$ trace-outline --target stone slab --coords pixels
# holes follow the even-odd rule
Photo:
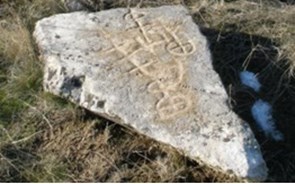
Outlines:
[[[251,180],[264,180],[267,176],[267,169],[258,144],[247,123],[242,121],[227,105],[228,97],[219,77],[213,69],[211,58],[206,39],[200,32],[199,28],[193,21],[187,9],[181,6],[161,6],[163,7],[141,9],[131,8],[114,9],[95,13],[79,12],[55,15],[41,20],[37,23],[34,34],[41,53],[41,57],[45,61],[44,78],[44,90],[65,98],[99,115],[121,124],[130,126],[139,132],[159,141],[173,146],[188,156],[212,167],[237,176]]]

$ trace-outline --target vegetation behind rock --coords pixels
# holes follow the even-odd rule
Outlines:
[[[167,145],[160,144],[131,130],[127,127],[123,127],[96,116],[64,100],[43,92],[42,85],[43,64],[38,57],[38,50],[32,37],[35,21],[57,13],[64,13],[69,11],[65,1],[57,0],[1,0],[0,5],[0,157],[0,181],[13,182],[19,181],[28,182],[65,182],[69,181],[92,182],[98,181],[103,182],[127,181],[132,182],[161,182],[178,181],[211,182],[240,181],[235,178],[221,174],[199,163],[194,162]],[[134,6],[146,7],[175,4],[182,4],[188,7],[196,23],[201,26],[202,32],[209,40],[215,68],[219,74],[231,99],[234,110],[251,125],[255,134],[261,145],[264,157],[270,170],[268,181],[295,181],[295,139],[294,135],[295,127],[295,84],[294,80],[295,58],[294,52],[295,46],[295,7],[292,1],[264,0],[222,0],[218,1],[204,0],[142,0],[122,0],[113,2],[100,1],[94,6],[83,6],[88,11],[97,11],[110,8]],[[253,119],[250,115],[250,107],[258,97],[268,101],[273,106],[275,119],[285,138],[284,142],[275,142],[266,138],[256,127]],[[238,76],[238,72],[246,69],[257,73],[263,86],[261,92],[257,94],[241,85]]]

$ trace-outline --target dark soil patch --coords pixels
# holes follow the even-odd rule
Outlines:
[[[213,56],[213,64],[216,70],[219,74],[228,93],[231,98],[233,108],[237,114],[249,123],[259,142],[265,159],[269,169],[269,176],[268,181],[294,181],[295,171],[295,161],[294,157],[295,151],[295,98],[295,79],[287,74],[289,66],[286,64],[290,62],[279,59],[279,54],[277,49],[278,45],[273,41],[263,37],[234,32],[221,32],[211,29],[203,28],[202,32],[209,40],[210,46]],[[251,108],[253,104],[257,99],[261,99],[271,104],[273,108],[273,115],[276,121],[277,128],[284,134],[284,141],[276,142],[265,137],[263,133],[258,129],[251,114]],[[239,79],[239,71],[247,70],[258,74],[258,78],[263,88],[257,93],[253,90],[242,85]]]

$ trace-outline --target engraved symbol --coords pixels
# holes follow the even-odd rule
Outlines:
[[[190,105],[189,101],[182,95],[178,95],[174,96],[170,96],[162,98],[158,103],[157,102],[156,108],[158,111],[161,118],[162,119],[168,119],[189,109]]]
[[[195,50],[194,45],[189,42],[183,43],[185,44],[175,42],[171,42],[167,44],[167,51],[174,55],[181,56],[185,55],[189,55],[193,53]]]
[[[149,71],[148,72],[147,68],[156,62],[153,61],[151,60],[141,65],[139,65],[135,62],[131,62],[135,65],[135,69],[134,67],[133,69],[128,72],[130,73],[135,73],[139,71],[143,74],[147,76],[150,76],[151,75]]]
[[[147,35],[147,33],[146,29],[145,29],[143,24],[139,19],[143,17],[144,17],[145,14],[136,12],[135,11],[131,9],[129,13],[129,15],[128,13],[125,17],[125,19],[131,18],[136,24],[143,35],[143,36],[147,42],[147,43],[151,43],[151,41]]]
[[[160,82],[156,81],[154,82],[153,82],[149,85],[148,86],[148,91],[151,93],[161,93],[163,90],[163,86]]]
[[[191,39],[190,39],[181,30],[181,24],[177,25],[169,25],[160,21],[153,23],[148,22],[148,19],[144,13],[138,12],[133,9],[131,9],[124,17],[125,20],[129,21],[131,20],[135,26],[127,30],[127,35],[125,32],[112,34],[106,30],[101,30],[103,36],[110,42],[111,48],[103,50],[100,53],[109,57],[113,57],[116,56],[116,63],[126,62],[132,65],[131,68],[126,69],[126,65],[120,64],[119,66],[124,67],[128,74],[129,75],[140,74],[140,76],[149,80],[149,84],[147,87],[148,93],[158,95],[156,96],[162,95],[162,97],[158,98],[155,107],[158,117],[162,120],[166,120],[177,116],[182,113],[187,112],[192,108],[192,104],[190,100],[190,92],[188,88],[183,88],[182,86],[186,85],[185,79],[184,62],[185,57],[191,55],[196,51],[196,47]],[[144,60],[143,58],[148,58],[148,60]]]
[[[167,44],[167,48],[166,46],[167,51],[174,55],[181,56],[190,55],[197,50],[194,44],[184,35],[182,36],[186,38],[184,41],[180,39],[180,38],[176,33],[178,29],[179,31],[179,26],[173,31],[169,28],[166,26],[164,26],[164,27],[168,33],[169,32],[172,38],[173,38],[171,42]]]

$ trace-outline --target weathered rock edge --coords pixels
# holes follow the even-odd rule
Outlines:
[[[265,180],[267,176],[267,168],[261,154],[260,148],[249,126],[239,118],[228,107],[226,102],[228,98],[217,73],[213,70],[210,53],[207,46],[207,41],[189,15],[188,11],[183,6],[162,6],[164,7],[141,9],[130,9],[122,8],[93,13],[80,12],[55,15],[38,21],[35,28],[34,36],[41,52],[41,59],[45,61],[44,78],[44,90],[56,95],[66,98],[99,115],[118,123],[131,126],[137,131],[157,140],[173,146],[190,157],[229,174],[232,173],[241,178],[259,181]],[[186,80],[181,89],[189,89],[189,92],[184,92],[189,98],[192,109],[189,113],[177,115],[176,117],[169,117],[169,113],[157,114],[154,109],[155,99],[147,91],[147,82],[142,79],[142,73],[138,72],[125,74],[122,69],[126,69],[127,65],[117,66],[109,66],[115,54],[105,56],[106,51],[100,52],[110,44],[102,38],[101,34],[109,39],[117,35],[119,39],[124,30],[132,29],[133,24],[122,19],[128,15],[132,18],[142,16],[142,14],[147,15],[146,21],[155,19],[159,22],[181,22],[182,30],[189,36],[190,42],[198,48],[183,62],[188,63],[185,69],[186,75]],[[179,54],[173,45],[169,48],[175,54]],[[159,88],[155,84],[151,91],[156,92]],[[128,13],[137,11],[142,13],[129,15]],[[152,72],[159,74],[156,68]],[[168,73],[164,70],[160,75]],[[140,74],[140,82],[136,77]],[[128,38],[129,33],[122,37]],[[164,69],[165,65],[160,70]]]

